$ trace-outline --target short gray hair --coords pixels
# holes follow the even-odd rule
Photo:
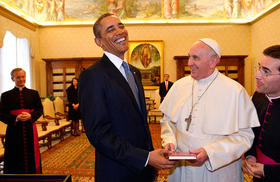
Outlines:
[[[11,78],[13,78],[15,72],[22,71],[24,71],[26,74],[25,70],[24,70],[21,68],[15,68],[11,71],[10,75],[11,73]]]

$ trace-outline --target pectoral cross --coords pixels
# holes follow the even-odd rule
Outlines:
[[[190,123],[191,125],[192,115],[189,115],[189,117],[185,119],[185,120],[187,124],[186,131],[190,130],[189,129]]]

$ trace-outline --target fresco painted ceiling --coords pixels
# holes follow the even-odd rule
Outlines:
[[[279,4],[280,0],[0,0],[0,5],[7,9],[31,22],[41,25],[55,25],[78,24],[91,24],[102,14],[110,12],[118,16],[126,23],[212,23],[247,23],[252,21]]]

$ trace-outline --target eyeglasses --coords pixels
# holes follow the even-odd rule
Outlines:
[[[258,70],[261,74],[262,76],[266,77],[276,75],[280,75],[280,73],[271,73],[271,71],[270,70],[265,68],[261,66],[260,67],[259,65]]]

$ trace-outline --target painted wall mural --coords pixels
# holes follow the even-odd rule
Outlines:
[[[3,3],[11,8],[15,9],[27,16],[32,17],[40,23],[49,22],[56,24],[63,24],[63,22],[80,22],[93,21],[103,13],[110,12],[118,16],[124,20],[137,22],[137,20],[156,20],[153,22],[167,20],[170,22],[178,20],[207,20],[211,21],[214,20],[221,20],[230,22],[236,19],[243,20],[248,20],[270,8],[279,4],[279,0],[0,0],[0,5]]]

